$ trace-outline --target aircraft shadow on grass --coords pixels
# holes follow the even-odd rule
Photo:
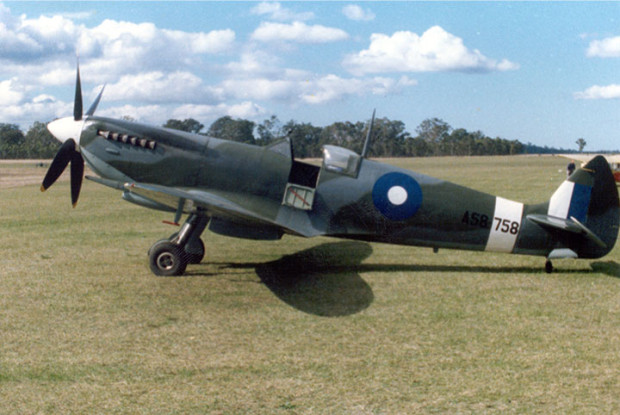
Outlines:
[[[260,279],[277,297],[294,308],[307,313],[321,316],[332,317],[352,315],[368,308],[375,298],[371,288],[358,274],[362,266],[361,262],[372,254],[372,248],[367,242],[340,242],[323,244],[265,263],[236,263],[223,265],[227,268],[253,268]]]
[[[245,269],[252,268],[265,286],[269,288],[277,297],[294,308],[310,314],[329,317],[345,316],[355,314],[369,307],[374,299],[373,291],[358,273],[373,272],[424,272],[487,273],[543,273],[539,267],[478,266],[407,264],[373,264],[361,263],[373,253],[370,243],[353,241],[326,243],[265,263],[224,263],[219,265],[223,268],[234,269]],[[620,265],[613,261],[591,263],[592,271],[620,278]],[[587,269],[561,271],[568,273],[587,272]]]
[[[591,262],[591,267],[594,272],[598,272],[613,277],[620,278],[620,265],[615,261],[597,261],[592,263]]]

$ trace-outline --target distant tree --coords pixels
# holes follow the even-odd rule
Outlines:
[[[475,139],[474,135],[463,128],[459,128],[451,132],[451,134],[444,138],[442,146],[444,154],[464,156],[469,156],[473,154]]]
[[[423,121],[416,129],[418,137],[426,142],[431,150],[433,155],[441,155],[441,143],[451,132],[452,128],[449,124],[442,120],[437,118],[431,118]]]
[[[321,136],[319,146],[327,144],[345,147],[357,152],[361,152],[363,144],[364,123],[359,122],[355,124],[351,122],[337,122],[323,128],[321,132]]]
[[[270,143],[281,139],[287,136],[288,132],[289,132],[278,118],[277,116],[273,115],[270,118],[265,120],[260,124],[256,128],[258,136],[257,138],[257,142],[262,145],[266,145]]]
[[[210,127],[207,133],[207,135],[218,138],[241,142],[252,144],[255,144],[255,139],[253,134],[255,123],[247,120],[239,119],[234,119],[229,116],[225,116],[216,120]]]
[[[192,133],[199,133],[204,127],[204,125],[194,119],[190,118],[182,121],[174,119],[169,119],[162,127],[169,128],[184,131]]]
[[[584,151],[583,150],[587,143],[584,138],[580,138],[576,140],[576,144],[578,145],[579,151],[580,153]]]
[[[404,155],[406,142],[411,138],[409,134],[405,129],[405,124],[401,121],[394,121],[387,118],[375,119],[370,143],[369,154],[378,157],[392,157]],[[363,134],[361,138],[365,140],[367,134]]]
[[[10,124],[0,123],[0,159],[13,159],[22,157],[24,141],[24,135],[17,124]]]
[[[321,157],[321,147],[320,143],[323,129],[319,127],[316,127],[308,123],[299,124],[292,120],[283,126],[289,132],[288,135],[292,142],[296,158]]]
[[[61,144],[57,141],[47,129],[45,123],[35,122],[28,131],[25,136],[23,148],[23,153],[22,157],[27,158],[50,158],[54,157]]]
[[[406,140],[404,144],[403,151],[402,155],[410,157],[425,157],[431,155],[433,151],[427,141],[424,140],[418,137],[413,137]]]

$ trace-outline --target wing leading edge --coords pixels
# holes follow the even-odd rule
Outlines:
[[[279,219],[280,216],[289,217],[285,215],[278,215],[274,219],[249,209],[227,198],[208,191],[197,189],[183,189],[152,184],[136,183],[127,183],[122,186],[126,194],[135,195],[152,203],[151,207],[172,212],[177,212],[178,217],[182,213],[190,213],[196,206],[205,209],[208,215],[240,224],[247,224],[251,226],[265,226],[278,228],[287,233],[308,237],[315,236],[319,233],[303,221]]]

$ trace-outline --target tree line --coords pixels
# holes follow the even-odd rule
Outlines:
[[[415,157],[438,156],[512,155],[525,153],[533,146],[524,144],[517,140],[509,140],[498,137],[492,138],[479,131],[470,132],[462,128],[453,129],[447,122],[437,118],[425,119],[415,130],[415,136],[408,132],[403,122],[386,118],[379,118],[374,120],[369,151],[370,157]],[[252,121],[225,116],[216,120],[205,131],[205,126],[192,118],[183,120],[171,119],[162,126],[188,132],[257,145],[266,145],[287,137],[292,140],[296,158],[321,157],[321,147],[327,144],[345,147],[360,153],[368,130],[368,122],[337,122],[324,127],[318,127],[308,123],[300,123],[293,120],[283,123],[275,115],[258,124]],[[46,124],[36,121],[25,134],[17,125],[0,123],[0,159],[37,158],[50,158],[54,156],[60,145],[46,129]]]
[[[470,132],[462,128],[454,129],[446,122],[437,118],[426,119],[415,130],[417,136],[413,136],[406,130],[403,121],[380,118],[375,120],[372,130],[369,155],[376,157],[406,157],[445,156],[504,155],[523,154],[528,148],[519,141],[488,137],[480,131]],[[204,135],[252,144],[265,145],[289,137],[293,143],[295,154],[298,158],[320,157],[322,146],[327,144],[345,147],[360,153],[368,132],[369,122],[337,122],[324,127],[317,127],[309,123],[300,123],[293,120],[283,123],[275,115],[259,124],[250,121],[226,116],[218,119],[204,132]],[[163,126],[203,135],[204,125],[191,118],[184,120],[169,119]]]

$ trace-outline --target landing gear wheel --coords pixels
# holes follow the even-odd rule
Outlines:
[[[167,241],[160,241],[151,248],[149,256],[149,263],[151,271],[158,276],[178,276],[184,273],[188,263],[188,256],[179,246]]]
[[[547,260],[545,264],[545,272],[549,274],[551,274],[553,271],[553,265],[551,261],[552,260]]]
[[[147,254],[150,256],[153,250],[157,245],[165,243],[169,243],[171,241],[168,239],[160,239],[151,246],[148,251]]]
[[[203,240],[199,238],[192,244],[187,244],[185,247],[185,251],[188,256],[188,264],[199,264],[203,259],[205,255],[205,246]]]

